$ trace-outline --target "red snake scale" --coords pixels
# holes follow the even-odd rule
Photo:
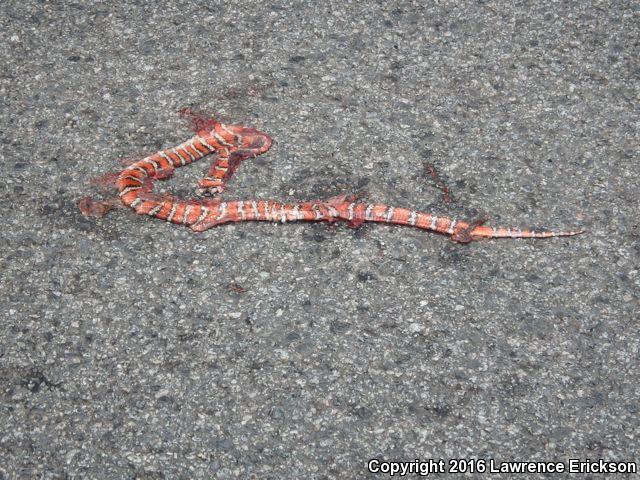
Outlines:
[[[376,222],[411,226],[448,235],[455,241],[465,243],[484,238],[541,238],[577,235],[583,231],[537,231],[512,228],[495,228],[482,225],[482,220],[469,223],[414,210],[386,205],[358,202],[354,195],[342,195],[323,200],[298,203],[283,203],[273,200],[254,200],[224,201],[217,199],[184,200],[168,195],[152,194],[153,181],[169,178],[175,169],[189,164],[209,154],[216,154],[208,174],[198,184],[198,192],[211,195],[223,192],[227,181],[243,160],[265,153],[269,150],[272,140],[268,135],[257,130],[239,125],[228,125],[212,120],[201,123],[195,136],[178,146],[159,151],[128,166],[118,174],[115,183],[119,192],[119,202],[141,214],[147,215],[178,224],[189,226],[193,231],[200,232],[227,222],[256,221],[289,222],[294,221],[328,221],[344,220],[352,227],[358,227],[365,222]],[[80,201],[79,207],[84,215],[96,217],[104,215],[118,203],[113,201],[98,202],[87,197]]]

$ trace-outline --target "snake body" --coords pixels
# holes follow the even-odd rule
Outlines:
[[[196,135],[180,145],[159,151],[130,165],[120,172],[116,181],[120,202],[140,214],[155,217],[173,223],[189,226],[193,231],[201,232],[218,225],[231,222],[254,221],[286,222],[297,221],[346,221],[351,227],[358,227],[367,221],[410,226],[447,235],[453,240],[462,243],[485,238],[542,238],[577,235],[583,231],[539,231],[500,227],[496,228],[482,225],[483,221],[468,222],[405,208],[357,201],[355,195],[342,195],[322,200],[297,203],[284,203],[274,200],[251,200],[225,201],[215,198],[205,198],[194,200],[185,200],[169,195],[161,195],[152,193],[153,181],[169,178],[175,169],[188,165],[210,154],[216,155],[207,175],[197,184],[200,194],[215,195],[224,191],[228,180],[243,160],[257,156],[268,151],[273,141],[268,135],[253,128],[237,125],[228,125],[211,120]],[[80,209],[86,216],[102,216],[111,208],[104,202],[98,202],[85,198],[80,203]]]

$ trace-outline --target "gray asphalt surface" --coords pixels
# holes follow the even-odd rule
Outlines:
[[[444,458],[567,461],[572,458],[638,462],[640,188],[638,177],[639,22],[633,2],[370,2],[109,2],[11,1],[0,2],[0,124],[2,249],[0,259],[0,478],[161,478],[276,479],[391,478],[367,471],[368,459],[408,461]],[[88,180],[192,135],[176,112],[187,106],[267,131],[277,142],[268,154],[243,164],[224,198],[314,199],[355,192],[370,200],[474,219],[486,212],[490,225],[589,230],[580,237],[539,241],[501,240],[459,245],[442,236],[402,227],[367,225],[356,231],[343,225],[247,223],[220,227],[201,234],[122,209],[96,221],[84,219],[75,205],[84,195],[100,196]],[[187,197],[207,165],[204,161],[178,174],[162,188]],[[424,163],[435,164],[456,201],[446,206]],[[459,478],[448,472],[431,478]]]

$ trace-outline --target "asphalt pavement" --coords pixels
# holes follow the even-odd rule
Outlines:
[[[391,462],[445,461],[445,470],[428,478],[458,478],[449,459],[486,462],[598,460],[639,464],[640,236],[638,6],[630,1],[318,2],[53,2],[7,0],[0,5],[0,479],[367,479],[390,478]],[[404,227],[368,224],[354,231],[345,225],[243,223],[221,226],[201,234],[121,208],[98,220],[84,218],[76,206],[81,197],[110,198],[89,181],[153,152],[186,141],[193,133],[176,112],[187,107],[268,132],[276,142],[267,154],[241,165],[223,198],[309,200],[355,192],[363,199],[473,220],[486,215],[491,226],[587,230],[582,236],[545,240],[490,240],[461,245],[441,235]],[[162,190],[189,198],[208,163],[202,160],[161,185]],[[520,476],[524,478],[610,478],[604,473],[564,474]],[[453,200],[448,202],[427,167],[436,169]],[[477,471],[467,478],[511,478]]]

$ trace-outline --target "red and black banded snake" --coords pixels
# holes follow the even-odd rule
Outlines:
[[[296,221],[325,221],[331,223],[342,219],[352,227],[358,227],[367,221],[410,226],[447,235],[456,242],[465,243],[484,238],[542,238],[577,235],[584,231],[540,231],[490,227],[482,225],[485,221],[466,222],[456,219],[389,205],[359,202],[354,195],[341,195],[323,200],[295,203],[284,203],[273,200],[250,200],[228,201],[211,198],[185,200],[171,196],[152,193],[153,181],[169,178],[175,169],[185,166],[210,154],[216,155],[207,175],[198,184],[199,194],[214,195],[223,192],[229,179],[243,160],[261,155],[270,149],[273,140],[266,133],[241,125],[226,125],[213,119],[201,123],[196,135],[176,147],[161,150],[126,167],[113,178],[119,193],[119,201],[96,201],[86,196],[79,203],[80,212],[89,217],[101,217],[119,203],[134,209],[137,213],[188,226],[194,231],[201,232],[218,225],[230,222],[255,221],[287,222]]]

